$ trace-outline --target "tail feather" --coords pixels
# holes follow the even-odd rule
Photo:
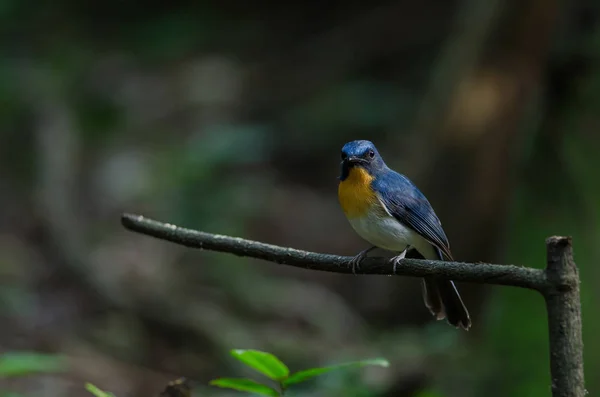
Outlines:
[[[432,315],[436,317],[437,320],[443,320],[446,316],[442,300],[439,289],[434,279],[430,278],[423,278],[422,281],[422,292],[424,301],[426,306],[429,310]]]
[[[434,277],[423,278],[422,285],[423,298],[426,306],[434,317],[439,320],[445,319],[451,325],[468,330],[471,326],[471,321],[469,313],[461,298],[459,293],[453,281]],[[417,252],[411,252],[410,257],[424,257]]]
[[[471,325],[471,320],[467,309],[463,302],[457,289],[452,280],[436,279],[435,283],[438,289],[445,309],[446,319],[449,324],[468,330]]]

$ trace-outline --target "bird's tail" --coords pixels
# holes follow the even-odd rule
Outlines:
[[[449,280],[434,278],[425,278],[423,281],[423,294],[425,303],[432,314],[439,320],[445,318],[450,325],[468,330],[471,325],[470,317],[468,312],[453,281]]]
[[[445,319],[451,325],[468,330],[471,325],[471,321],[469,313],[461,298],[459,293],[453,281],[435,277],[428,277],[423,279],[422,285],[423,297],[425,304],[431,313],[439,320]],[[442,257],[441,252],[439,252],[440,259]]]

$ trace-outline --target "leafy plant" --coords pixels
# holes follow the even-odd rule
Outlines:
[[[340,364],[326,367],[312,368],[296,372],[291,374],[287,366],[275,356],[269,353],[256,350],[243,350],[237,349],[230,352],[232,356],[246,365],[263,374],[277,384],[278,390],[270,386],[245,378],[219,378],[211,381],[210,384],[214,386],[248,392],[261,395],[275,397],[283,396],[286,390],[291,386],[308,380],[312,378],[335,370],[361,367],[369,365],[388,367],[389,365],[387,360],[380,358],[370,359]]]
[[[344,363],[326,367],[312,368],[292,373],[284,363],[272,354],[256,350],[245,350],[238,349],[230,351],[231,355],[246,365],[264,375],[276,383],[278,389],[247,378],[219,378],[211,381],[209,385],[245,392],[274,397],[283,396],[286,390],[291,386],[308,380],[314,377],[336,370],[348,368],[356,368],[371,365],[386,367],[390,366],[387,360],[380,358]],[[189,396],[189,386],[184,378],[169,383],[162,395],[175,396]],[[96,397],[116,397],[112,393],[103,391],[91,383],[86,383],[85,388]]]

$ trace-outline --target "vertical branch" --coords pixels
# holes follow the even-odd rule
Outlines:
[[[579,276],[577,268],[573,259],[571,238],[554,236],[546,239],[547,251],[547,264],[546,273],[550,285],[544,292],[545,299],[548,313],[552,391],[553,397],[583,397],[586,393],[584,383],[583,358],[582,326],[580,300]]]

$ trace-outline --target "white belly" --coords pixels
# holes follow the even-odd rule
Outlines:
[[[364,239],[373,245],[386,250],[400,252],[405,250],[407,246],[411,246],[421,253],[426,259],[436,259],[437,256],[431,244],[413,230],[405,226],[394,218],[390,216],[386,216],[382,217],[375,212],[371,212],[367,216],[351,219],[349,221],[354,230]]]

